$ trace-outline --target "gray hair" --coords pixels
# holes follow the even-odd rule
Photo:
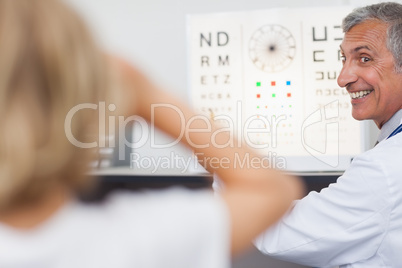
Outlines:
[[[371,5],[354,9],[348,16],[343,19],[342,26],[343,30],[346,34],[353,26],[357,25],[366,21],[376,19],[382,21],[388,25],[387,36],[387,48],[392,54],[394,58],[395,62],[395,69],[397,73],[402,73],[402,5],[394,2],[385,2],[377,4]]]

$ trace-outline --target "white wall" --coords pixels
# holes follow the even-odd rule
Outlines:
[[[123,55],[141,67],[153,78],[160,83],[169,85],[172,91],[181,95],[186,94],[186,35],[185,20],[186,14],[247,10],[264,9],[276,7],[332,6],[341,5],[362,5],[366,3],[383,2],[372,0],[65,0],[76,6],[88,20],[99,37],[108,48]]]
[[[74,4],[84,15],[88,20],[99,37],[106,46],[113,51],[122,54],[145,70],[147,74],[160,83],[169,86],[171,91],[181,96],[186,95],[186,14],[230,11],[264,9],[275,7],[322,6],[328,6],[348,4],[348,0],[308,0],[304,1],[296,0],[140,0],[65,0]]]
[[[186,99],[187,95],[186,58],[186,14],[217,12],[247,10],[264,9],[276,7],[297,7],[320,6],[328,7],[339,5],[352,5],[356,6],[382,1],[364,0],[250,0],[114,0],[65,0],[75,6],[89,23],[99,39],[108,50],[122,55],[145,71],[149,77],[181,98]],[[144,155],[161,154],[168,154],[167,150],[151,151],[148,145],[141,149]],[[371,136],[376,137],[376,129],[371,127]],[[183,150],[175,147],[170,150]]]

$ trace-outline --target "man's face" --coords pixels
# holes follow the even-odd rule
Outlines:
[[[372,20],[360,24],[353,27],[347,32],[341,45],[341,51],[343,63],[343,67],[338,79],[339,86],[346,87],[351,97],[352,111],[352,115],[356,120],[373,119],[379,128],[392,117],[393,114],[402,108],[402,74],[395,73],[395,68],[393,56],[386,46],[387,25],[377,20]]]

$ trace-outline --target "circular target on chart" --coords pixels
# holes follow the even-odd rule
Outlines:
[[[252,34],[249,44],[249,53],[252,61],[256,67],[266,72],[278,72],[288,67],[294,58],[296,50],[295,40],[292,34],[285,28],[279,25],[266,25],[261,27]]]

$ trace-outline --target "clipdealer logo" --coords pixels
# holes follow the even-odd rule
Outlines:
[[[116,133],[116,129],[123,130],[131,123],[139,124],[141,128],[141,132],[137,141],[130,142],[125,138],[124,133],[119,133],[119,139],[125,141],[122,143],[132,149],[140,148],[150,141],[152,148],[158,149],[169,148],[178,144],[184,137],[191,146],[201,149],[211,146],[218,148],[241,146],[244,141],[247,146],[256,149],[273,148],[277,147],[276,135],[280,122],[287,119],[286,115],[278,116],[272,116],[271,118],[261,117],[257,115],[251,116],[244,121],[241,114],[242,106],[240,100],[236,106],[239,112],[237,118],[232,118],[226,115],[219,115],[214,117],[212,121],[226,122],[225,127],[214,129],[210,117],[203,115],[196,115],[186,120],[184,113],[177,107],[171,104],[151,104],[151,123],[149,124],[146,120],[139,116],[134,115],[129,117],[119,116],[108,116],[109,123],[106,127],[106,105],[104,101],[97,104],[86,103],[77,105],[68,112],[65,119],[64,126],[67,139],[75,146],[82,148],[102,148],[106,147],[106,142],[102,138],[106,136],[106,133]],[[72,122],[76,114],[86,109],[98,110],[99,120],[98,141],[88,142],[83,142],[76,139],[72,132]],[[174,140],[164,144],[160,144],[156,143],[156,128],[154,124],[156,111],[161,108],[173,110],[178,117],[180,122],[180,135]],[[254,143],[250,137],[250,134],[259,132],[272,133],[272,139],[270,144],[260,144]],[[190,136],[195,132],[211,132],[211,139],[206,144],[200,144],[194,143]],[[221,133],[227,133],[230,138],[226,143],[220,144],[217,140],[217,136]],[[196,121],[202,121],[206,128],[193,128],[192,125]],[[267,127],[264,129],[256,128],[252,126],[255,121],[261,122]],[[114,104],[110,104],[107,108],[109,112],[115,111],[116,107]],[[114,144],[109,144],[109,147],[114,147]]]
[[[64,124],[66,136],[70,143],[79,148],[115,148],[114,140],[106,144],[106,133],[118,133],[119,145],[119,160],[124,160],[126,148],[136,149],[140,148],[149,142],[151,148],[156,149],[171,148],[185,138],[190,145],[200,149],[212,146],[216,148],[235,147],[240,147],[244,141],[248,147],[255,149],[277,148],[277,135],[280,122],[287,119],[286,115],[269,118],[252,116],[244,120],[240,117],[234,118],[224,115],[215,116],[213,120],[226,121],[226,127],[220,128],[214,130],[210,118],[203,115],[196,115],[186,120],[184,113],[176,106],[164,103],[155,104],[151,105],[151,124],[141,117],[135,115],[127,117],[121,116],[108,116],[108,123],[106,127],[106,110],[113,113],[117,107],[113,104],[106,105],[105,101],[98,104],[86,103],[76,105],[67,113]],[[333,101],[311,114],[303,121],[301,135],[301,143],[304,149],[312,156],[330,166],[335,167],[339,164],[339,123],[337,119],[339,115],[339,109],[333,109],[340,101]],[[99,118],[98,141],[86,142],[79,141],[73,134],[71,126],[75,116],[79,116],[79,112],[86,109],[98,110]],[[155,113],[159,108],[170,109],[178,116],[180,123],[180,135],[172,141],[161,144],[156,143],[156,129],[153,123],[155,119]],[[325,145],[323,150],[318,150],[306,141],[306,132],[311,127],[318,124],[325,124],[325,131],[323,132]],[[245,165],[254,161],[266,161],[271,163],[270,167],[286,168],[285,158],[269,151],[267,155],[261,160],[247,158],[235,159],[238,165]],[[166,165],[168,159],[159,159],[153,160],[145,158],[141,161],[138,154],[131,154],[131,165],[145,168],[149,165],[157,166],[162,164]],[[133,123],[139,124],[141,128],[141,133],[137,133],[137,140],[132,142],[127,140],[124,130]],[[271,133],[271,143],[257,144],[250,139],[250,134],[263,132]],[[196,144],[191,139],[191,133],[198,132],[211,132],[211,139],[203,144]],[[222,144],[217,141],[217,136],[224,132],[229,135],[228,141]],[[228,159],[209,159],[209,164],[223,165]],[[201,129],[191,127],[193,122],[198,120],[203,121],[206,127]],[[262,121],[268,127],[264,129],[252,127],[254,121]],[[237,105],[237,109],[241,111],[242,107],[240,100]],[[177,155],[168,161],[177,162]],[[181,160],[182,163],[188,163],[190,160]],[[264,162],[258,164],[268,166]],[[200,161],[208,162],[205,159]]]

